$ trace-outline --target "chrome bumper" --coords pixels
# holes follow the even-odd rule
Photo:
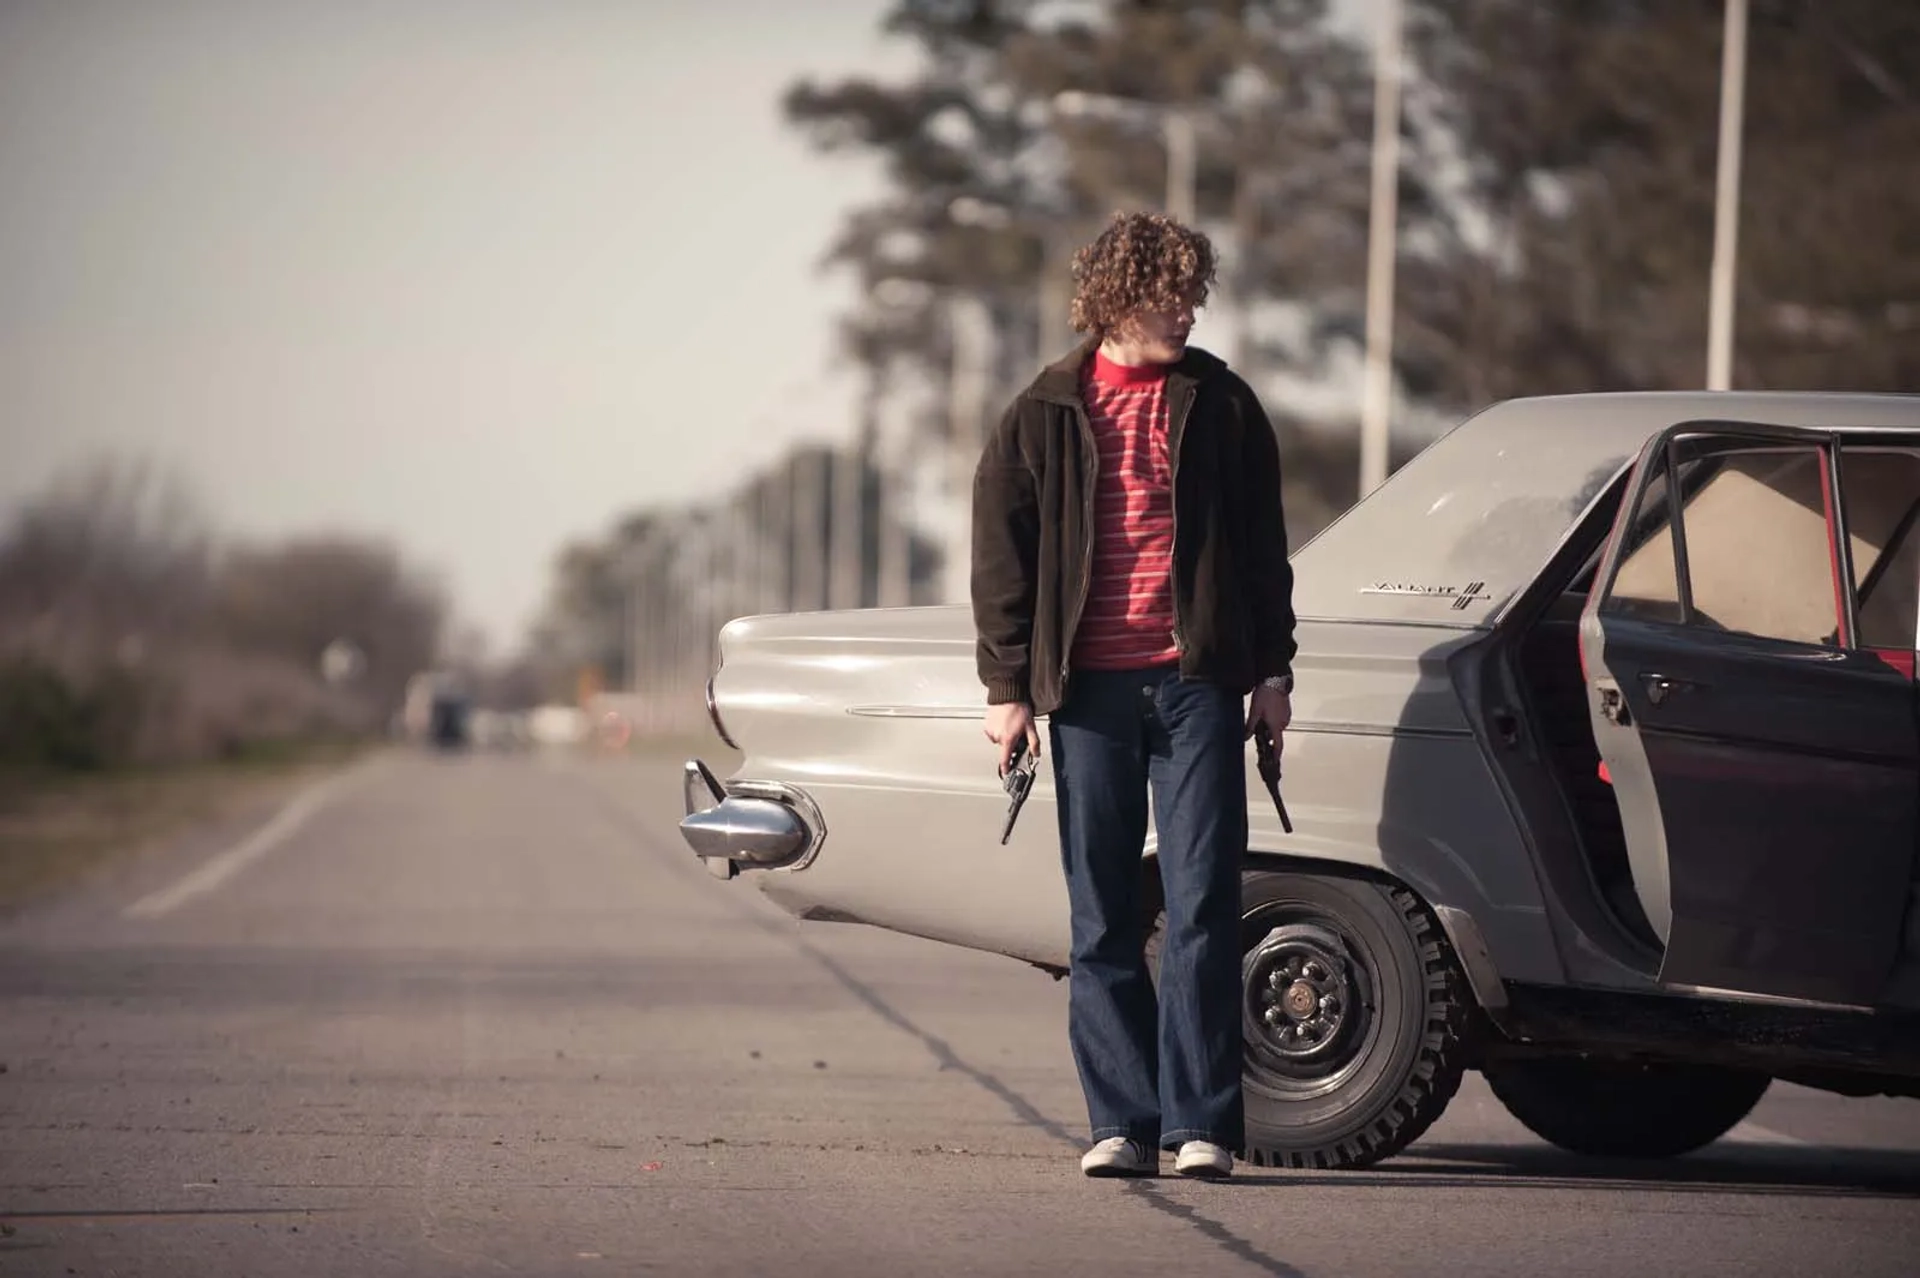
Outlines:
[[[683,773],[684,816],[679,825],[684,840],[717,877],[730,878],[741,868],[803,868],[817,852],[825,836],[824,822],[811,798],[795,788],[772,782],[738,782],[730,789],[698,758],[686,761]]]

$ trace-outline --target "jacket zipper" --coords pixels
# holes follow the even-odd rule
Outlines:
[[[1181,453],[1184,447],[1186,424],[1199,388],[1193,387],[1185,393],[1177,422],[1170,422],[1169,450],[1170,454],[1170,486],[1169,501],[1172,525],[1168,575],[1173,620],[1172,637],[1177,653],[1184,658],[1186,654],[1186,641],[1181,626],[1178,581],[1178,475]]]
[[[1095,498],[1100,467],[1098,445],[1083,406],[1075,405],[1073,409],[1078,427],[1083,451],[1088,463],[1089,477],[1083,498],[1083,558],[1080,586],[1074,608],[1072,620],[1065,633],[1060,665],[1061,693],[1063,700],[1070,671],[1072,648],[1090,591],[1094,538]]]

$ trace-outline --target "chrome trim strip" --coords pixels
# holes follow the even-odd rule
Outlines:
[[[1330,626],[1388,627],[1411,629],[1430,629],[1458,633],[1470,633],[1491,628],[1491,620],[1485,617],[1471,622],[1461,621],[1450,622],[1443,619],[1373,618],[1317,614],[1299,616],[1296,622]]]
[[[1473,731],[1467,727],[1368,724],[1355,722],[1295,720],[1287,731],[1300,733],[1430,739],[1472,739]],[[919,705],[877,705],[850,706],[845,713],[861,717],[931,720],[973,720],[985,716],[985,706]]]
[[[1662,982],[1660,988],[1664,990],[1709,998],[1742,1003],[1867,1014],[1872,1014],[1877,1010],[1871,1005],[1844,1003],[1688,984]]]
[[[1296,720],[1286,729],[1290,733],[1363,736],[1418,739],[1473,739],[1471,728],[1409,725],[1385,725],[1328,721]]]
[[[983,718],[987,708],[984,703],[976,706],[932,705],[874,705],[852,706],[847,709],[847,714],[864,717],[948,720],[973,720]]]

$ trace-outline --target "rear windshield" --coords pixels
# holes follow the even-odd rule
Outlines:
[[[1521,411],[1487,412],[1453,430],[1408,462],[1380,488],[1296,554],[1296,611],[1303,617],[1416,622],[1465,627],[1487,624],[1509,598],[1528,584],[1581,514],[1630,463],[1649,432],[1622,421],[1542,422]]]

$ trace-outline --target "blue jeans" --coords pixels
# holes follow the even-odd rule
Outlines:
[[[1052,714],[1049,725],[1063,859],[1071,913],[1069,1037],[1089,1111],[1093,1140],[1129,1136],[1151,1149],[1200,1138],[1236,1150],[1243,1145],[1240,908],[1240,879],[1247,834],[1244,718],[1240,698],[1214,684],[1161,668],[1130,672],[1076,671],[1065,704]],[[1140,880],[1150,792],[1167,917],[1157,1000],[1145,960]]]

